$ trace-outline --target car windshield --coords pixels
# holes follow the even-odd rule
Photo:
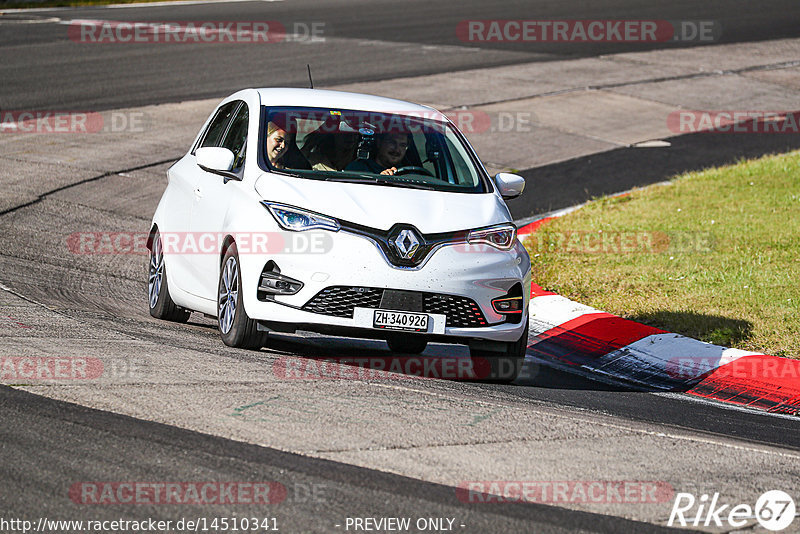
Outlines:
[[[284,171],[303,178],[466,193],[485,193],[487,186],[477,162],[461,136],[443,115],[434,111],[404,114],[323,108],[293,107],[266,107],[261,111],[265,127],[260,152],[265,169]]]

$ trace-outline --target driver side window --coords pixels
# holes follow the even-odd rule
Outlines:
[[[221,107],[209,125],[199,147],[218,147],[227,130],[227,125],[240,102],[236,101],[227,104]]]
[[[249,116],[247,104],[243,102],[231,123],[226,136],[221,144],[221,146],[230,150],[234,155],[234,163],[232,171],[237,172],[241,169],[244,162],[247,139]]]

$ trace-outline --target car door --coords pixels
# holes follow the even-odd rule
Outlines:
[[[238,108],[238,101],[224,104],[218,108],[189,154],[180,160],[168,171],[170,184],[168,190],[173,188],[174,192],[170,194],[169,209],[165,211],[162,232],[165,248],[165,255],[169,255],[169,262],[172,281],[180,289],[198,297],[202,292],[201,288],[202,284],[199,267],[197,263],[198,256],[193,249],[192,244],[191,223],[192,213],[196,202],[197,186],[205,172],[196,164],[195,151],[202,146],[216,146],[224,136],[235,112]]]
[[[197,295],[204,298],[215,299],[217,288],[220,264],[220,252],[218,248],[209,254],[207,245],[211,243],[220,244],[226,230],[224,226],[226,215],[236,197],[236,189],[240,181],[231,179],[230,175],[242,177],[247,140],[249,115],[248,105],[244,102],[237,101],[237,105],[232,112],[232,117],[223,133],[211,144],[206,144],[202,146],[216,146],[229,149],[234,155],[234,164],[229,176],[224,176],[198,168],[199,172],[195,185],[191,219],[191,232],[198,240],[198,247],[202,248],[193,263],[197,269],[197,276],[201,283]]]

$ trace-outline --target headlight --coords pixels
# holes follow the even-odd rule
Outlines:
[[[505,223],[487,228],[474,230],[470,231],[467,238],[468,244],[487,244],[492,246],[501,250],[508,250],[513,247],[516,237],[516,228],[513,224]]]
[[[326,229],[334,232],[340,230],[340,225],[335,219],[301,209],[284,205],[262,201],[262,205],[267,208],[281,227],[286,230],[295,231],[302,231],[316,229]]]

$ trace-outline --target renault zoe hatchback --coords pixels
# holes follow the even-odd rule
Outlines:
[[[267,342],[267,333],[304,331],[386,340],[392,352],[421,353],[429,342],[468,344],[471,356],[512,363],[502,380],[513,380],[518,374],[527,346],[530,262],[504,200],[520,195],[525,184],[521,177],[503,173],[490,177],[464,136],[445,115],[429,107],[370,95],[307,89],[270,88],[241,90],[221,102],[200,130],[188,152],[168,170],[168,184],[155,213],[147,242],[150,253],[148,291],[150,312],[155,318],[184,322],[192,310],[216,317],[223,342],[232,347],[259,348]]]

